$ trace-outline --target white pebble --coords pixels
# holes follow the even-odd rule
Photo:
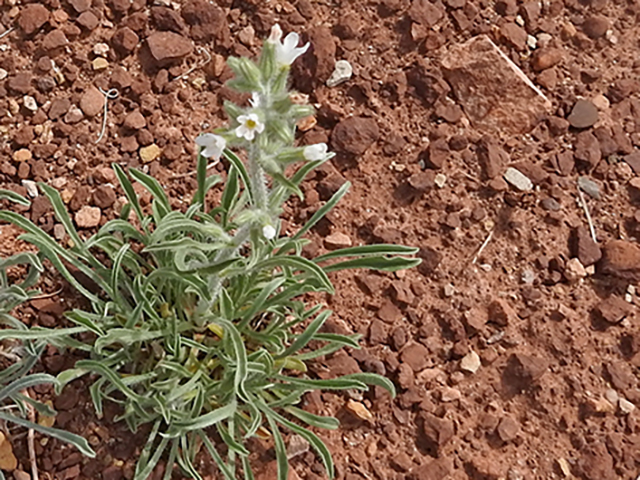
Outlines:
[[[26,109],[32,112],[34,112],[38,110],[38,106],[36,101],[33,96],[25,95],[23,98],[23,104]]]
[[[635,404],[634,404],[626,399],[621,397],[619,400],[619,404],[618,404],[620,409],[623,414],[628,414],[632,413],[635,409],[636,408]]]
[[[8,72],[5,70],[1,68],[0,69],[0,81],[6,79],[8,75]]]
[[[344,60],[340,60],[336,62],[334,71],[330,77],[326,82],[327,87],[334,87],[350,79],[353,73],[353,69],[351,65],[348,61]]]
[[[521,191],[531,191],[533,188],[533,184],[529,178],[521,172],[513,167],[509,167],[506,171],[504,175],[504,179],[509,183]]]
[[[38,197],[38,190],[36,182],[29,180],[22,180],[22,185],[26,188],[27,192],[30,197],[34,198]]]
[[[544,48],[549,45],[552,39],[551,35],[547,33],[542,33],[537,36],[537,43],[538,47],[543,48]]]
[[[434,181],[435,185],[439,188],[443,188],[445,186],[447,179],[446,175],[442,174],[443,173],[439,173],[435,175]]]
[[[527,46],[532,50],[536,48],[537,44],[537,40],[534,36],[530,35],[528,35],[527,38]]]
[[[481,360],[479,356],[475,351],[471,351],[461,359],[460,365],[460,369],[467,372],[474,374],[477,372],[481,365]]]
[[[93,53],[96,55],[101,56],[106,56],[107,52],[108,53],[110,46],[104,43],[98,43],[94,45],[93,49]]]

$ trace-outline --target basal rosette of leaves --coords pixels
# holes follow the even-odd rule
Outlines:
[[[228,59],[236,77],[229,84],[239,91],[253,94],[249,108],[226,103],[231,127],[198,138],[202,148],[197,161],[197,189],[188,208],[174,211],[160,183],[142,171],[112,166],[128,201],[119,218],[110,221],[86,241],[78,234],[57,191],[41,183],[40,188],[52,203],[58,221],[64,225],[73,246],[64,248],[27,219],[6,210],[0,216],[27,231],[21,238],[29,242],[92,304],[90,309],[68,311],[65,317],[77,326],[53,330],[36,328],[0,331],[0,338],[47,338],[57,345],[84,351],[88,357],[57,377],[62,385],[87,375],[91,380],[90,394],[99,415],[106,400],[121,404],[123,419],[133,431],[148,423],[152,431],[136,465],[135,480],[146,480],[163,455],[167,463],[164,479],[168,480],[176,463],[184,474],[196,479],[202,478],[194,465],[197,453],[207,451],[227,480],[252,477],[246,441],[252,437],[272,437],[278,464],[278,479],[287,479],[288,465],[282,428],[304,437],[322,460],[330,478],[335,471],[329,450],[309,427],[337,429],[338,419],[314,415],[299,408],[304,393],[314,390],[367,390],[370,385],[379,385],[394,393],[392,381],[374,374],[363,373],[327,380],[307,376],[307,362],[346,347],[358,348],[358,336],[323,333],[320,329],[332,313],[321,304],[311,304],[303,299],[310,292],[335,292],[327,274],[340,270],[364,268],[391,271],[417,266],[416,248],[391,245],[366,245],[334,251],[310,260],[301,255],[306,233],[347,193],[347,183],[292,237],[281,235],[277,226],[282,204],[292,195],[302,196],[299,185],[312,170],[331,158],[324,145],[294,147],[296,121],[312,113],[310,106],[293,104],[288,86],[289,65],[308,47],[297,47],[298,35],[291,34],[281,41],[279,28],[275,27],[256,63],[246,58]],[[208,162],[222,158],[229,169],[219,205],[209,205],[207,192],[222,179],[208,173]],[[154,197],[148,212],[142,209],[131,180],[145,188]],[[291,175],[284,174],[286,166],[297,163],[300,167]],[[234,147],[245,152],[244,160],[226,147]],[[77,281],[79,271],[94,287]]]
[[[44,373],[30,373],[40,357],[47,341],[38,335],[32,335],[25,325],[10,314],[16,307],[40,294],[38,290],[34,288],[43,269],[40,259],[34,253],[21,253],[0,260],[0,324],[9,329],[0,331],[0,354],[3,365],[0,375],[0,424],[7,424],[10,432],[13,427],[32,429],[42,434],[53,437],[73,445],[86,455],[93,457],[95,453],[84,438],[74,434],[39,424],[29,420],[29,409],[33,409],[39,415],[54,417],[57,413],[46,405],[33,399],[24,393],[27,389],[44,384],[57,384],[56,378]],[[26,273],[20,281],[10,282],[8,272],[13,267],[26,269]],[[0,190],[0,198],[28,204],[25,200],[11,192]],[[12,329],[21,332],[22,341],[17,340],[16,335],[4,335]],[[3,473],[0,469],[0,480],[6,479]]]

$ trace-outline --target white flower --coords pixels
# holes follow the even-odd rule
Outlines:
[[[276,231],[275,228],[271,225],[265,225],[262,230],[263,236],[268,240],[274,239],[276,235]]]
[[[279,37],[272,42],[275,43],[275,51],[277,63],[282,66],[290,66],[296,59],[307,51],[310,45],[309,43],[308,43],[301,47],[297,47],[299,40],[299,35],[293,31],[285,37],[283,42],[281,42]],[[273,29],[272,32],[272,37],[273,36]]]
[[[253,113],[250,113],[246,115],[242,115],[238,116],[237,120],[240,124],[235,130],[236,137],[243,138],[251,142],[254,138],[256,133],[263,133],[265,126],[260,120],[257,114]]]
[[[260,105],[260,97],[259,93],[255,92],[252,93],[252,97],[249,101],[252,108],[258,108]]]
[[[325,142],[317,144],[306,146],[303,150],[303,155],[306,160],[311,161],[317,161],[322,160],[326,157],[328,148]]]
[[[277,23],[272,26],[272,28],[270,32],[270,36],[268,37],[268,41],[272,43],[277,43],[279,42],[281,38],[283,33],[281,27]]]
[[[226,141],[223,137],[209,133],[199,135],[195,140],[196,144],[203,148],[201,155],[207,158],[214,158],[215,160],[219,160],[226,146]]]

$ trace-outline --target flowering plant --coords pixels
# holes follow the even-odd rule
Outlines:
[[[310,292],[335,292],[327,274],[344,269],[367,268],[391,271],[417,266],[414,248],[391,245],[365,245],[330,252],[310,260],[300,255],[307,241],[302,237],[347,193],[347,183],[290,238],[281,233],[279,219],[284,202],[293,194],[303,197],[299,185],[311,171],[332,157],[325,144],[295,147],[295,122],[313,113],[311,107],[294,103],[287,85],[290,64],[309,47],[297,47],[298,36],[292,32],[282,41],[280,28],[275,26],[256,63],[246,58],[229,58],[229,65],[236,75],[229,85],[253,96],[248,107],[225,103],[231,126],[197,137],[200,150],[197,162],[197,187],[187,211],[172,210],[167,195],[157,180],[141,171],[113,166],[128,201],[119,218],[108,222],[92,237],[84,241],[75,229],[56,190],[44,184],[40,185],[73,243],[66,250],[35,225],[13,212],[0,212],[0,218],[15,223],[27,232],[22,238],[32,243],[89,302],[92,308],[72,310],[65,315],[75,326],[59,330],[31,329],[56,339],[57,344],[85,351],[87,358],[57,377],[62,385],[82,377],[92,377],[90,392],[97,413],[102,413],[104,400],[122,405],[121,417],[133,430],[150,423],[151,432],[137,464],[134,480],[146,480],[164,454],[167,464],[163,479],[169,480],[175,463],[190,478],[202,479],[195,462],[199,451],[207,452],[227,480],[253,477],[249,461],[249,442],[252,437],[272,438],[280,480],[287,479],[288,463],[281,427],[304,437],[322,460],[330,478],[335,473],[328,447],[306,426],[337,429],[338,419],[314,415],[300,408],[305,393],[317,389],[340,390],[367,390],[372,383],[394,392],[392,381],[374,374],[361,373],[328,380],[313,378],[307,371],[307,363],[346,347],[358,348],[358,336],[322,332],[322,326],[332,313],[321,304],[311,304],[303,296]],[[224,161],[229,169],[219,204],[211,208],[208,193],[222,178],[208,174],[208,163]],[[153,195],[150,211],[143,211],[130,179],[131,177]],[[79,282],[67,266],[72,265],[90,281]],[[299,163],[296,173],[287,176],[285,168]],[[231,146],[246,152],[244,160],[230,150]],[[21,329],[9,332],[17,338],[28,337]],[[132,211],[136,222],[128,221]]]

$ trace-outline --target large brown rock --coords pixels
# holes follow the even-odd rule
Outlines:
[[[224,10],[214,3],[204,0],[191,0],[182,7],[181,14],[186,23],[190,26],[190,37],[196,41],[203,41],[207,42],[213,39],[217,40],[217,44],[223,47],[231,47],[231,42],[230,31]]]
[[[479,128],[486,131],[498,131],[519,134],[530,131],[550,110],[551,103],[517,66],[485,35],[481,35],[451,48],[442,63],[445,77],[470,120]]]
[[[599,265],[599,272],[611,275],[624,279],[635,280],[640,280],[640,246],[634,243],[623,240],[614,240],[609,242],[604,246],[603,253],[603,257]]]
[[[164,64],[183,59],[193,51],[193,43],[186,38],[178,34],[171,32],[166,31],[154,33],[147,38],[147,43],[152,56],[159,64]]]
[[[341,152],[356,155],[361,155],[374,143],[378,140],[380,133],[376,121],[370,118],[358,117],[350,117],[338,123],[333,130],[331,140],[334,148]]]
[[[18,24],[25,34],[30,35],[39,30],[49,19],[50,13],[46,7],[37,3],[33,3],[24,7],[18,19]]]

